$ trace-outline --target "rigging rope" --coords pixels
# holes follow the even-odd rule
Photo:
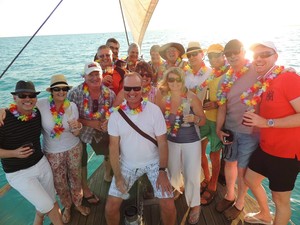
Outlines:
[[[47,21],[52,15],[58,7],[62,2],[64,0],[60,0],[60,1],[56,6],[45,20],[33,35],[23,47],[11,62],[2,73],[0,76],[0,80],[2,77],[15,61],[27,46],[36,35],[39,31],[44,25]]]
[[[130,45],[127,31],[126,26],[126,25],[125,21],[122,7],[121,0],[119,0],[119,3],[121,11],[123,22],[124,27],[127,40],[128,46]]]

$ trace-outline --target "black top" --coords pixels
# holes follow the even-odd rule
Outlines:
[[[9,110],[6,110],[6,117],[4,121],[4,125],[0,129],[0,148],[8,150],[14,150],[25,144],[29,143],[33,143],[35,150],[33,154],[26,158],[1,158],[3,169],[7,174],[13,172],[28,168],[36,164],[43,156],[41,149],[40,139],[41,133],[41,115],[38,109],[35,117],[28,121],[21,121],[16,118]]]

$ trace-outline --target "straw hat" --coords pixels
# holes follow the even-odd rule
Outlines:
[[[181,57],[185,52],[184,47],[179,43],[171,42],[169,43],[168,43],[164,45],[159,48],[159,53],[162,58],[166,60],[166,51],[168,48],[172,47],[176,48],[179,52],[179,57]]]
[[[187,49],[185,53],[185,54],[182,55],[182,57],[186,57],[188,53],[190,53],[198,51],[203,51],[201,52],[205,51],[205,50],[201,48],[200,43],[195,41],[191,41],[193,42],[189,42],[188,45]]]
[[[58,87],[69,87],[71,90],[72,86],[68,85],[67,81],[64,75],[62,74],[56,74],[58,75],[53,75],[51,78],[50,85],[51,86],[47,88],[46,91],[51,92],[51,88]]]
[[[11,92],[12,95],[15,95],[19,93],[35,93],[37,95],[41,92],[36,92],[34,84],[30,81],[25,82],[27,81],[25,81],[21,80],[16,83],[15,92]]]

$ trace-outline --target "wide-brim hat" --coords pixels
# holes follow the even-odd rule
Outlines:
[[[14,95],[15,95],[19,93],[35,93],[37,96],[40,92],[35,91],[35,87],[34,84],[30,81],[26,81],[28,82],[21,80],[17,82],[15,87],[15,91],[10,93]]]
[[[256,47],[261,45],[272,49],[277,53],[277,49],[274,43],[270,41],[261,41],[257,42],[253,44],[250,46],[250,50],[254,51],[254,50]]]
[[[171,43],[168,43],[164,45],[159,48],[159,53],[162,58],[166,60],[166,50],[171,47],[172,47],[176,48],[179,52],[179,57],[181,57],[185,52],[183,45],[182,45],[179,43],[173,42],[169,42]]]
[[[50,85],[46,90],[46,91],[51,92],[51,88],[58,87],[69,87],[71,90],[72,86],[68,85],[67,81],[64,75],[62,74],[56,74],[58,75],[53,75],[51,78]]]

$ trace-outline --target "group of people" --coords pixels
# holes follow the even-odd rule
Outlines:
[[[176,224],[175,200],[183,193],[190,209],[188,219],[189,224],[198,224],[202,206],[210,204],[215,198],[222,156],[226,162],[224,170],[227,192],[223,199],[216,204],[216,210],[230,220],[237,218],[244,208],[246,191],[251,188],[261,211],[246,213],[244,220],[251,224],[287,224],[291,215],[290,198],[299,170],[300,153],[299,149],[300,121],[300,77],[293,70],[276,65],[278,52],[273,42],[259,42],[252,45],[253,61],[244,58],[246,51],[241,41],[233,38],[226,45],[212,44],[205,51],[198,42],[189,42],[186,51],[180,43],[172,42],[161,46],[155,45],[150,48],[151,62],[139,60],[140,48],[135,42],[129,46],[127,59],[119,59],[119,42],[113,37],[98,48],[93,61],[86,63],[84,67],[83,82],[75,87],[69,85],[64,75],[52,75],[48,89],[49,98],[36,100],[38,93],[31,81],[18,81],[13,94],[14,103],[0,113],[0,157],[8,182],[36,207],[35,225],[42,224],[44,215],[48,215],[54,225],[70,222],[72,204],[84,217],[90,214],[90,208],[82,205],[83,197],[91,204],[97,204],[101,199],[90,190],[87,181],[87,143],[91,146],[97,155],[104,155],[104,180],[111,183],[105,208],[106,221],[108,225],[118,225],[120,220],[120,208],[122,201],[128,197],[128,191],[139,177],[146,173],[153,188],[154,194],[160,201],[161,217],[164,224]],[[261,183],[264,178],[269,178],[269,185],[276,208],[275,217],[271,216],[265,191]],[[210,143],[209,155],[212,166],[211,175],[206,154],[207,143]],[[57,193],[64,208],[62,215],[55,197]],[[204,61],[206,54],[211,67],[207,66]],[[202,167],[204,177],[200,177]],[[102,146],[107,141],[107,148]],[[235,194],[236,181],[238,189]]]

